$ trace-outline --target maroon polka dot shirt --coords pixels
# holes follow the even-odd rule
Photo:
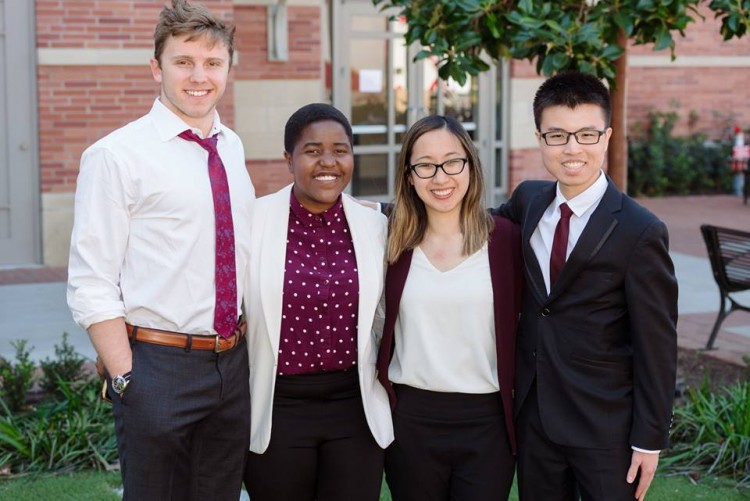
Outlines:
[[[310,212],[298,202],[292,190],[290,201],[290,210],[284,278],[283,301],[278,371],[279,375],[305,374],[346,370],[357,364],[358,279],[354,247],[340,196],[331,208],[317,215]]]

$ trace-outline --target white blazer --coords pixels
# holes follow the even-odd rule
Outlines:
[[[248,322],[247,343],[250,364],[251,430],[250,451],[263,454],[270,442],[273,404],[278,362],[287,235],[290,207],[290,185],[273,194],[257,199],[254,208],[246,292],[244,297]],[[386,218],[377,211],[364,207],[344,193],[342,200],[355,251],[359,284],[358,329],[358,355],[357,366],[364,410],[369,427],[376,442],[385,449],[394,439],[389,402],[386,391],[376,379],[375,365],[382,329],[382,310],[378,308],[384,285],[384,253],[387,230]]]

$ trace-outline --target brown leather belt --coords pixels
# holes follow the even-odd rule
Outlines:
[[[246,323],[243,319],[238,324],[235,330],[231,336],[227,338],[223,338],[218,335],[194,335],[160,330],[136,326],[126,323],[128,338],[132,341],[136,341],[159,345],[186,349],[205,350],[209,350],[218,353],[229,350],[235,347],[244,336],[246,331]]]

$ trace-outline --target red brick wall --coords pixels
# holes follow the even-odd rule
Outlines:
[[[81,153],[89,145],[111,131],[145,114],[150,108],[159,91],[158,85],[153,81],[148,64],[136,66],[65,66],[46,65],[38,67],[40,169],[42,192],[69,192],[74,190]],[[153,48],[153,30],[166,0],[141,0],[136,2],[93,0],[36,0],[37,48]],[[223,121],[231,126],[235,120],[231,80],[219,110]],[[205,4],[224,19],[232,21],[233,9],[232,0],[204,0]]]
[[[36,0],[37,47],[135,48],[153,47],[153,31],[162,8],[168,4],[168,0],[142,0],[134,1],[112,0]],[[233,21],[233,0],[201,0],[215,14],[228,21]]]
[[[257,196],[262,196],[276,191],[292,182],[292,177],[284,160],[252,160],[246,162],[247,168],[252,180]]]
[[[282,79],[318,79],[322,77],[321,57],[321,38],[320,9],[316,7],[289,7],[287,12],[288,18],[288,41],[289,61],[268,61],[267,24],[267,6],[238,6],[235,10],[235,17],[238,28],[237,48],[241,55],[235,78],[247,80]]]
[[[508,193],[510,194],[522,181],[536,179],[553,179],[553,177],[547,172],[542,163],[540,150],[536,148],[525,148],[523,149],[515,149],[510,151],[508,165],[509,187]]]
[[[679,117],[674,134],[683,135],[697,131],[706,132],[711,138],[719,138],[725,132],[728,124],[737,123],[746,128],[750,127],[750,67],[740,68],[725,67],[705,68],[631,68],[629,73],[628,96],[628,124],[631,133],[636,133],[635,125],[639,122],[646,123],[649,110],[676,111]],[[691,125],[690,117],[692,110],[696,119]]]
[[[65,192],[74,190],[80,156],[86,147],[104,135],[144,114],[149,108],[158,91],[147,66],[139,67],[83,67],[41,66],[38,70],[41,183],[43,192]]]

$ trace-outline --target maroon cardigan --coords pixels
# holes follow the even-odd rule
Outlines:
[[[490,236],[488,248],[493,297],[497,358],[498,377],[505,418],[505,423],[513,453],[516,454],[516,442],[513,421],[513,407],[516,335],[521,305],[523,282],[523,264],[521,250],[521,240],[519,227],[506,219],[495,216],[495,227]],[[395,325],[402,293],[408,274],[412,257],[412,250],[406,250],[395,263],[388,266],[385,282],[385,298],[386,312],[383,335],[380,346],[377,360],[378,378],[388,393],[392,409],[396,407],[396,396],[388,377],[388,368],[393,355]]]

